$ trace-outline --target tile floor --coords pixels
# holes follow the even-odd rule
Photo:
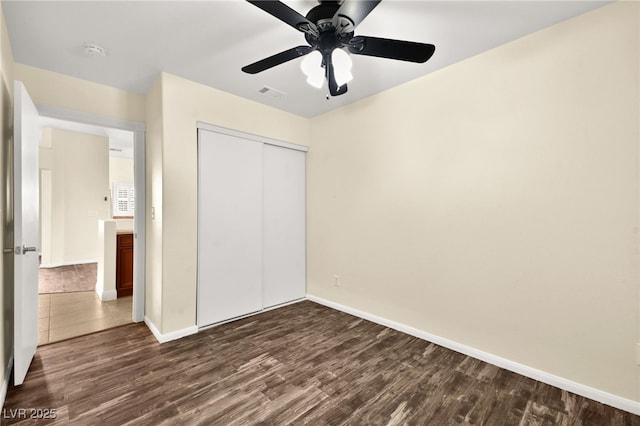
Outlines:
[[[83,292],[39,294],[39,345],[50,343],[110,328],[132,322],[132,297],[119,298],[111,301],[101,302],[94,291],[81,291]]]

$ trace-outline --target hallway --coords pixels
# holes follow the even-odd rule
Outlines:
[[[83,291],[81,292],[45,294],[39,294],[39,331],[38,346],[107,329],[132,322],[132,296],[101,302],[94,291]]]

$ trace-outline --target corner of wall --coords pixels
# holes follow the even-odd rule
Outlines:
[[[195,325],[187,328],[163,334],[158,329],[154,323],[149,317],[145,316],[144,321],[147,326],[154,336],[159,343],[164,343],[194,334],[198,333],[198,329]]]
[[[163,226],[162,222],[163,188],[163,140],[164,134],[163,111],[163,74],[160,74],[147,93],[145,99],[146,125],[146,138],[145,142],[146,156],[146,231],[146,251],[145,322],[159,328],[158,334],[162,332],[162,290],[163,281],[162,272],[163,260],[162,256]]]

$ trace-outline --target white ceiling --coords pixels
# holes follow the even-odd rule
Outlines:
[[[378,58],[352,55],[354,77],[347,94],[326,100],[326,90],[317,90],[306,84],[297,59],[256,75],[241,73],[241,67],[292,47],[305,44],[304,35],[248,3],[240,0],[196,1],[14,1],[2,0],[15,61],[138,93],[145,93],[161,70],[249,99],[307,117],[311,117],[406,82],[561,21],[604,5],[610,1],[454,1],[385,0],[356,28],[356,34],[415,41],[436,44],[436,51],[431,60],[423,65]],[[81,46],[88,42],[98,43],[108,51],[107,57],[88,57]],[[303,15],[318,2],[308,0],[286,0],[287,4]],[[287,93],[283,98],[273,98],[258,92],[264,85]]]

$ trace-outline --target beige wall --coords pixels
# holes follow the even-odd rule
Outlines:
[[[622,397],[640,401],[640,387],[635,349],[639,336],[639,174],[639,65],[638,2],[613,4],[539,32],[391,90],[312,120],[313,142],[308,157],[308,293],[393,320]],[[341,287],[333,286],[333,275],[341,276]]]
[[[49,236],[43,234],[43,247],[51,247],[51,253],[43,253],[43,258],[49,259],[51,266],[97,260],[98,221],[110,219],[109,161],[108,138],[58,129],[47,129],[43,134],[43,139],[50,139],[50,148],[40,147],[40,168],[51,170],[51,217],[42,216],[41,221],[51,223],[50,242],[45,241]]]
[[[309,145],[309,120],[168,74],[162,74],[162,114],[163,120],[162,151],[162,192],[161,201],[153,201],[158,218],[158,207],[162,207],[162,323],[157,325],[162,333],[166,333],[194,326],[196,318],[196,264],[197,208],[197,159],[196,122],[200,121],[245,132],[303,145]],[[157,230],[155,223],[151,228]]]
[[[40,178],[39,187],[39,198],[40,245],[39,245],[41,257],[40,259],[41,265],[53,265],[54,254],[58,253],[60,263],[64,250],[64,226],[54,226],[54,222],[58,224],[64,224],[64,206],[58,203],[54,211],[53,177],[52,168],[54,163],[52,145],[52,128],[42,128],[41,135],[39,153],[39,174]]]
[[[2,136],[0,142],[0,174],[2,178],[0,185],[0,219],[3,223],[0,227],[0,241],[3,241],[3,247],[13,247],[13,236],[12,211],[13,207],[12,174],[12,152],[11,148],[13,137],[13,103],[12,99],[13,89],[13,57],[1,3],[0,5],[0,125],[0,132]],[[13,254],[4,254],[0,263],[0,306],[2,306],[2,314],[0,318],[0,344],[2,348],[0,352],[0,380],[4,380],[10,358],[12,354],[13,338]]]
[[[77,111],[85,112],[103,116],[133,121],[145,121],[145,99],[143,95],[136,94],[104,85],[83,80],[46,70],[16,63],[15,68],[15,78],[23,82],[31,97],[35,103],[55,106]]]
[[[145,156],[146,164],[145,168],[146,192],[146,249],[145,292],[145,315],[157,328],[162,326],[162,317],[161,313],[163,300],[162,285],[162,267],[163,263],[162,250],[162,236],[163,178],[162,174],[163,122],[163,107],[162,76],[159,76],[150,89],[146,97],[146,132],[145,145],[146,149]]]
[[[113,183],[125,183],[134,184],[133,159],[120,157],[110,156],[109,159],[109,187],[113,189]]]

